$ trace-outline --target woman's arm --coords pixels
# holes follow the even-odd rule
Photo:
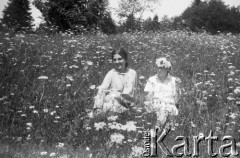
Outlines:
[[[147,93],[146,100],[148,101],[152,100],[152,99],[154,95],[154,90],[153,92],[154,86],[154,85],[152,81],[151,82],[151,78],[149,78],[144,89],[144,93],[145,91]]]
[[[94,100],[95,100],[94,104],[94,108],[101,108],[103,104],[103,101],[105,97],[105,92],[103,91],[109,89],[110,85],[111,85],[112,79],[111,80],[112,76],[111,71],[109,71],[106,75],[102,83],[98,88],[98,90],[97,95],[96,95]]]
[[[177,76],[175,79],[175,92],[176,90],[175,95],[175,100],[176,106],[178,106],[179,96],[181,92],[180,93],[181,81]]]
[[[104,78],[103,82],[102,83],[98,88],[98,93],[102,93],[103,90],[105,90],[109,89],[112,81],[112,71],[109,71]]]

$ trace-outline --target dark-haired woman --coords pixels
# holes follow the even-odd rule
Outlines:
[[[94,107],[97,111],[97,113],[103,113],[112,112],[121,113],[125,111],[132,106],[131,104],[134,97],[135,97],[137,84],[137,75],[136,71],[128,67],[128,53],[122,48],[113,51],[111,55],[112,59],[113,67],[106,75],[102,83],[98,88],[98,93],[95,99]]]

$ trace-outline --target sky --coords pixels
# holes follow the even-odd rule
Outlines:
[[[169,18],[180,15],[188,6],[190,6],[193,0],[159,0],[159,3],[154,7],[156,8],[154,12],[145,12],[145,14],[143,14],[143,18],[153,17],[156,13],[158,15],[160,19],[165,15],[167,15]],[[32,15],[35,21],[34,23],[37,25],[41,22],[41,14],[39,10],[37,9],[32,5],[31,4],[32,11]],[[109,7],[112,8],[112,16],[115,21],[117,21],[118,17],[114,11],[114,9],[116,9],[118,5],[119,0],[109,0]],[[240,5],[240,0],[222,0],[225,4],[230,6],[234,6],[236,7]],[[2,18],[2,12],[5,7],[7,4],[8,0],[0,0],[0,18]]]

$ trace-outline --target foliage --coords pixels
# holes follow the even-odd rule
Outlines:
[[[117,10],[116,11],[121,20],[122,21],[118,30],[120,30],[117,32],[133,32],[137,30],[139,30],[138,31],[142,29],[142,16],[144,12],[148,11],[152,11],[154,7],[154,4],[158,3],[158,0],[129,0],[122,0],[119,2],[119,6]]]
[[[128,15],[134,15],[136,19],[137,17],[139,21],[140,20],[142,15],[145,11],[151,11],[153,8],[153,4],[159,1],[157,0],[121,0],[119,3],[119,9],[117,9],[117,12],[120,18],[126,18],[130,16]]]
[[[174,29],[172,27],[173,23],[171,19],[170,19],[165,15],[164,17],[163,15],[162,21],[161,19],[160,26],[161,30],[166,31],[168,30],[169,31]]]
[[[160,24],[159,19],[157,15],[155,15],[153,19],[150,18],[146,19],[143,23],[143,30],[148,31],[156,31],[160,30]]]
[[[229,7],[224,4],[221,0],[214,0],[206,1],[196,0],[183,12],[181,16],[175,17],[171,19],[164,15],[160,22],[158,18],[154,20],[154,19],[149,18],[143,21],[142,22],[141,17],[142,13],[150,8],[150,4],[155,4],[157,1],[152,2],[152,1],[145,3],[137,0],[133,0],[128,3],[125,1],[120,1],[119,7],[118,14],[120,18],[124,19],[119,28],[119,32],[133,32],[137,30],[148,31],[161,31],[182,30],[186,30],[190,33],[191,32],[204,32],[206,31],[213,34],[216,34],[220,32],[227,33],[229,32],[234,33],[240,33],[240,12],[239,7]],[[148,6],[143,6],[146,4]]]
[[[195,0],[192,5],[185,10],[181,16],[183,20],[185,20],[188,27],[193,31],[198,31],[198,32],[202,29],[214,34],[218,32],[227,32],[238,33],[240,32],[239,28],[240,20],[240,11],[239,9],[234,7],[230,8],[224,4],[221,0],[217,0],[203,1]]]
[[[58,32],[58,28],[53,26],[47,25],[46,23],[43,23],[39,24],[39,25],[34,32],[36,34],[40,34],[40,35],[44,34],[48,35],[52,34],[56,34]]]
[[[133,32],[141,29],[141,25],[139,21],[137,21],[133,14],[129,14],[131,15],[128,15],[126,20],[120,27],[121,31],[118,32]]]
[[[117,31],[117,27],[112,18],[111,17],[110,13],[108,11],[105,16],[103,18],[101,25],[101,31],[106,34],[115,34]]]
[[[142,27],[142,28],[144,31],[157,32],[161,32],[177,30],[182,30],[185,28],[183,27],[178,27],[182,25],[178,23],[180,21],[177,21],[177,17],[175,18],[170,18],[172,19],[168,18],[165,14],[161,20],[160,22],[157,15],[155,15],[153,19],[149,18],[143,22]]]
[[[3,11],[3,15],[2,24],[6,25],[7,29],[8,29],[13,32],[30,31],[32,31],[33,23],[32,25],[33,20],[30,10],[30,4],[29,0],[13,0],[9,1],[7,6]]]
[[[227,34],[213,35],[192,33],[191,37],[186,32],[172,31],[173,32],[149,33],[137,32],[132,34],[127,33],[110,36],[100,34],[96,35],[81,35],[75,36],[71,33],[65,33],[48,36],[47,35],[19,34],[13,36],[5,33],[0,40],[0,82],[0,125],[0,135],[3,142],[21,145],[23,143],[36,144],[39,150],[46,151],[47,146],[58,146],[60,142],[73,147],[77,153],[79,148],[83,149],[94,155],[116,155],[123,153],[128,156],[141,149],[141,132],[151,127],[155,117],[145,112],[124,114],[115,120],[110,116],[95,120],[89,120],[88,114],[92,108],[97,85],[101,84],[104,76],[112,67],[109,53],[116,47],[120,45],[129,51],[129,65],[138,72],[139,80],[137,97],[138,101],[137,108],[144,108],[144,100],[145,96],[143,89],[148,78],[156,73],[155,59],[160,56],[170,55],[173,67],[172,74],[182,79],[182,91],[179,108],[180,113],[176,121],[175,128],[166,140],[171,146],[177,134],[192,138],[200,133],[206,135],[213,129],[214,134],[221,138],[225,135],[232,135],[239,143],[239,125],[240,117],[239,110],[240,106],[239,86],[240,65],[239,46],[240,39],[238,35]],[[203,142],[200,152],[205,158],[207,151],[207,142]],[[136,126],[135,131],[127,131],[126,125],[130,123],[132,128]],[[43,157],[40,152],[35,152],[32,157]],[[222,142],[216,142],[216,149],[220,146]],[[110,149],[109,144],[116,142]],[[61,154],[62,148],[57,151]],[[132,122],[136,122],[133,127]]]
[[[106,26],[111,20],[111,16],[110,18],[109,14],[106,9],[108,2],[105,0],[94,0],[90,1],[86,0],[60,0],[62,1],[56,0],[43,1],[41,0],[35,0],[34,3],[37,8],[42,12],[45,21],[46,21],[47,25],[58,27],[58,29],[62,31],[63,32],[67,30],[73,30],[71,31],[81,32],[85,29],[90,30],[95,29],[99,29],[104,28],[102,29],[106,31]],[[112,26],[115,23],[111,23]]]
[[[187,19],[187,22],[190,29],[194,31],[198,31],[196,30],[202,28],[205,26],[205,23],[207,19],[208,14],[207,9],[207,2],[203,2],[196,4],[195,2],[190,8],[186,9],[182,15],[183,19]],[[191,19],[190,17],[189,15],[191,15]]]

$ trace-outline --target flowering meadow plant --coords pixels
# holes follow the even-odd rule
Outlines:
[[[138,157],[142,150],[142,131],[152,128],[157,115],[149,112],[144,102],[146,95],[143,91],[147,79],[156,73],[156,58],[170,56],[172,69],[171,73],[181,79],[182,83],[177,117],[174,129],[166,140],[170,144],[177,134],[191,137],[202,133],[206,136],[210,130],[214,131],[214,135],[222,136],[227,134],[233,136],[239,144],[240,140],[240,112],[240,68],[239,64],[240,40],[240,35],[224,34],[214,35],[189,33],[182,31],[150,33],[141,32],[120,34],[108,36],[103,34],[75,35],[71,33],[63,33],[48,35],[22,34],[13,35],[8,33],[0,32],[0,117],[0,130],[1,142],[5,143],[6,149],[10,154],[21,155],[25,157],[59,157],[63,155],[70,155],[74,157],[93,157],[100,154],[109,156],[125,154],[130,157]],[[96,89],[101,83],[105,75],[112,67],[110,52],[120,44],[129,51],[129,66],[138,72],[139,80],[136,102],[136,107],[141,112],[127,111],[117,115],[113,114],[92,119],[90,114],[93,108]],[[26,148],[27,143],[29,149],[37,150],[31,152],[23,153]],[[201,148],[202,157],[206,156],[207,149]],[[18,148],[11,148],[10,144],[15,144]],[[64,147],[59,147],[59,143],[64,143]],[[167,111],[177,112],[172,108]],[[218,143],[216,149],[222,144]],[[207,144],[203,142],[203,146]]]

